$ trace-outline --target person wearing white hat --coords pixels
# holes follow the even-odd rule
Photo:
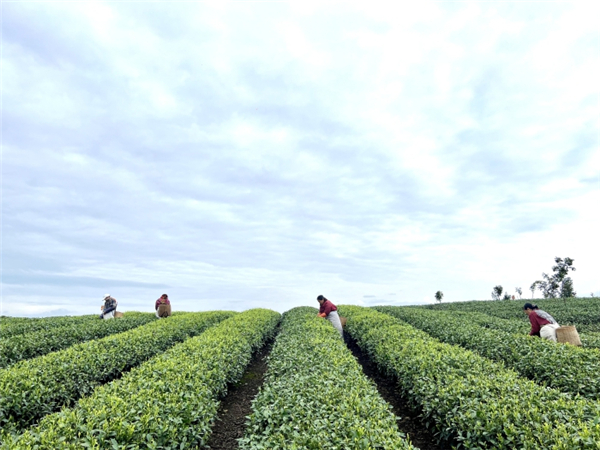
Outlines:
[[[114,311],[116,311],[117,306],[117,302],[115,298],[111,297],[110,294],[106,294],[103,300],[104,304],[101,308],[102,312],[100,315],[101,319],[114,317]]]

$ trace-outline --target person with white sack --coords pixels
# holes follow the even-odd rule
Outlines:
[[[116,299],[110,296],[110,294],[106,294],[103,300],[105,304],[101,306],[102,313],[100,315],[100,319],[107,319],[114,318],[117,307],[117,303]]]
[[[320,305],[318,316],[325,318],[339,331],[340,335],[343,340],[343,330],[339,315],[337,311],[337,307],[333,303],[327,299],[322,295],[320,295],[316,298]]]

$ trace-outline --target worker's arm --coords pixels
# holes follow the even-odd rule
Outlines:
[[[326,314],[324,313],[319,313],[318,316],[324,318],[326,317]]]

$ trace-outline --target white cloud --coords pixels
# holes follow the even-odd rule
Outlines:
[[[240,308],[272,304],[279,310],[313,302],[319,292],[339,303],[371,304],[366,301],[431,302],[436,290],[445,291],[444,301],[487,298],[494,284],[527,286],[551,266],[555,255],[576,258],[575,290],[598,290],[596,268],[600,153],[598,149],[598,78],[600,71],[595,16],[580,4],[420,3],[393,5],[388,2],[260,4],[212,3],[135,4],[90,2],[74,4],[4,4],[3,81],[3,255],[4,309],[15,314],[35,314],[66,309],[96,312],[96,291],[110,290],[132,308],[146,308],[164,288],[185,308]],[[59,285],[61,296],[48,291]]]

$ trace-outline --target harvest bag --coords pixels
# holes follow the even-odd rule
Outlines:
[[[162,318],[163,318],[171,316],[171,305],[169,304],[162,304],[158,306],[157,315]]]
[[[578,346],[582,345],[578,332],[574,326],[563,326],[556,330],[557,341],[560,343],[568,343],[572,345]]]

